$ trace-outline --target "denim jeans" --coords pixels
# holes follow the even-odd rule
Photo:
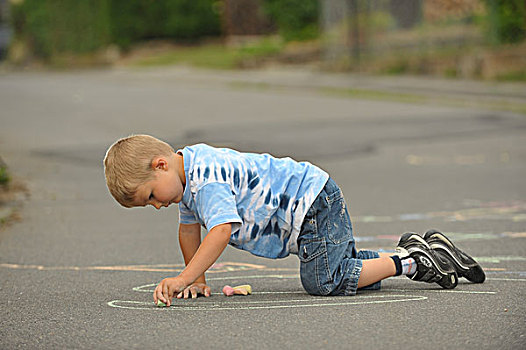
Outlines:
[[[369,251],[356,251],[351,222],[341,188],[330,178],[306,214],[298,240],[301,282],[308,293],[314,295],[355,295],[362,267],[362,260],[380,257],[377,252]],[[365,288],[368,289],[380,289],[380,281]]]

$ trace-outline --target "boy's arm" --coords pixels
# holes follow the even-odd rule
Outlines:
[[[180,246],[184,259],[185,265],[188,265],[195,253],[198,249],[201,243],[201,228],[200,224],[196,223],[197,224],[179,224],[179,242]],[[205,276],[204,274],[196,279],[195,283],[202,283],[206,284]]]
[[[169,306],[173,297],[202,276],[204,277],[205,272],[219,257],[229,242],[231,233],[231,223],[225,223],[217,226],[211,229],[183,271],[176,277],[164,279],[156,288],[154,294],[154,298],[155,304],[159,300]]]

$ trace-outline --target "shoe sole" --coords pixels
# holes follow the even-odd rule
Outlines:
[[[439,285],[446,289],[452,289],[456,287],[458,283],[458,279],[459,277],[456,271],[452,271],[454,272],[448,272],[446,276],[443,276],[441,280],[437,282]],[[435,251],[435,253],[438,257],[440,259],[448,261],[445,257],[441,256],[440,253]]]
[[[408,249],[411,256],[414,256],[414,258],[420,260],[420,263],[428,267],[432,266],[434,270],[438,272],[438,276],[440,276],[440,279],[432,278],[432,281],[423,281],[426,282],[435,283],[439,284],[442,288],[447,289],[452,289],[456,287],[458,283],[458,278],[457,274],[454,270],[452,271],[444,270],[440,263],[438,262],[436,258],[429,254],[429,252],[424,250],[417,247],[412,247]],[[411,277],[407,276],[411,279],[414,279],[418,273],[418,272]],[[441,258],[437,256],[438,260]]]
[[[450,273],[445,276],[440,280],[435,283],[439,284],[442,288],[447,289],[454,289],[458,284],[458,276],[455,271],[454,273]]]
[[[424,240],[429,244],[430,248],[438,252],[443,252],[454,264],[457,270],[459,277],[464,277],[474,283],[483,283],[485,279],[485,273],[479,264],[471,257],[459,249],[443,234],[437,231],[427,231],[424,236]],[[473,261],[471,262],[466,262],[462,255],[466,256]]]

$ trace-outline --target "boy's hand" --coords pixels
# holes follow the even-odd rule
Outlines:
[[[191,293],[191,298],[197,298],[198,295],[203,295],[208,298],[211,294],[211,290],[209,286],[208,286],[204,283],[198,283],[196,282],[184,289],[184,291],[180,292],[177,296],[178,299],[182,298],[187,299],[190,295]]]
[[[182,278],[178,277],[174,277],[172,278],[166,278],[162,280],[156,288],[153,295],[154,300],[155,304],[159,300],[164,303],[165,303],[168,308],[171,304],[171,299],[178,293],[183,291],[187,286],[185,282]]]
[[[181,232],[180,235],[181,247],[187,265],[180,275],[176,277],[164,279],[156,288],[154,292],[154,301],[156,304],[159,300],[169,306],[171,305],[171,300],[174,296],[183,292],[182,296],[187,298],[189,291],[194,297],[194,293],[200,292],[206,296],[210,294],[210,290],[204,283],[204,273],[219,257],[227,245],[230,239],[231,229],[231,223],[216,225],[208,233],[201,244],[195,239],[199,231],[195,230],[197,226],[190,228],[190,236],[192,237],[189,241],[184,233],[181,242]],[[188,241],[192,242],[190,248],[188,248]],[[185,297],[185,288],[190,287],[186,292]],[[199,279],[203,276],[203,280]]]

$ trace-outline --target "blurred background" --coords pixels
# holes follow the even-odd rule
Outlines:
[[[257,68],[272,65],[308,65],[322,70],[358,72],[376,74],[420,74],[444,77],[521,81],[526,80],[526,1],[520,0],[210,0],[0,0],[0,57],[4,69],[40,67],[67,68],[133,65],[143,66],[181,64],[222,69]]]
[[[317,349],[354,347],[403,348],[412,343],[429,350],[448,346],[465,349],[526,349],[525,295],[526,248],[526,25],[526,0],[0,0],[0,281],[0,349],[33,348],[58,349],[119,349],[185,346],[189,348]],[[392,250],[402,232],[440,228],[482,263],[490,281],[481,286],[459,283],[459,293],[450,295],[396,278],[387,291],[427,298],[395,304],[369,300],[363,306],[270,309],[192,312],[142,312],[109,307],[115,299],[152,306],[150,293],[137,293],[136,286],[154,285],[184,263],[175,235],[177,208],[124,210],[110,197],[101,164],[107,149],[116,139],[134,133],[152,134],[177,148],[200,142],[310,161],[328,171],[345,193],[359,249]],[[269,270],[226,271],[211,283],[217,293],[224,283],[253,284],[256,295],[249,304],[264,300],[286,306],[300,300],[301,283],[297,274],[299,261],[294,257],[276,261],[260,258],[229,247],[219,261],[262,265]],[[411,324],[427,325],[432,314],[433,325],[399,336],[400,315],[411,317]],[[258,291],[280,293],[259,298]],[[352,332],[339,332],[343,325],[352,327]],[[308,320],[317,320],[315,332]]]

